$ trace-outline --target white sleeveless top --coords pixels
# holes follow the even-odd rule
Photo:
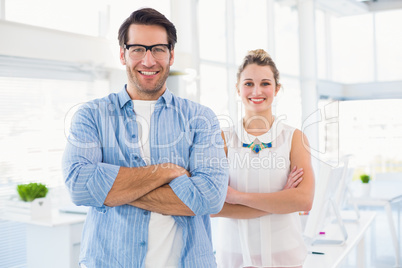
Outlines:
[[[302,265],[307,254],[307,250],[303,240],[300,220],[298,212],[286,214],[272,214],[252,219],[241,219],[219,218],[218,223],[219,229],[216,250],[217,263],[219,268],[263,267],[296,267]],[[295,129],[282,123],[275,118],[273,126],[267,133],[257,137],[248,134],[244,129],[242,122],[230,129],[223,130],[228,148],[228,157],[230,168],[229,186],[243,192],[266,193],[281,191],[286,183],[290,168],[290,152],[293,134]],[[242,148],[243,143],[249,144],[255,140],[257,142],[272,143],[272,148],[265,148],[257,154],[252,152],[250,148]]]

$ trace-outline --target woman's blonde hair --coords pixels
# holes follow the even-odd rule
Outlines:
[[[274,61],[273,61],[271,57],[265,50],[261,49],[255,49],[257,50],[253,50],[249,51],[243,60],[243,62],[239,67],[237,74],[237,83],[239,82],[241,74],[248,65],[252,64],[256,64],[260,66],[269,66],[271,69],[273,73],[275,81],[276,86],[280,85],[279,80],[279,72]]]

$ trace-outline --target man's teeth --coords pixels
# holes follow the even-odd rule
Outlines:
[[[151,72],[141,71],[142,74],[147,75],[153,75],[157,73],[155,70],[155,72]]]

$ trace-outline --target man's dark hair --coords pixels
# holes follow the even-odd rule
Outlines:
[[[166,30],[168,38],[168,42],[171,46],[171,49],[173,49],[177,41],[176,29],[173,23],[168,20],[165,16],[156,10],[151,8],[143,8],[133,12],[123,23],[119,28],[118,35],[119,44],[122,48],[128,40],[128,36],[127,32],[131,24],[146,25],[158,25],[164,27]]]

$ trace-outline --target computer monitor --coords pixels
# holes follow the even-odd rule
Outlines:
[[[333,167],[324,162],[320,162],[318,172],[314,201],[312,209],[309,213],[304,231],[304,235],[305,239],[308,244],[315,244],[319,243],[324,244],[343,244],[347,238],[347,233],[340,214],[339,204],[343,198],[342,194],[345,193],[346,186],[346,182],[344,182],[347,172],[346,172],[348,165],[345,163],[341,166],[333,168]],[[328,224],[334,219],[339,226],[341,231],[341,237],[337,240],[330,240],[322,238],[319,234],[324,230],[326,224]]]

